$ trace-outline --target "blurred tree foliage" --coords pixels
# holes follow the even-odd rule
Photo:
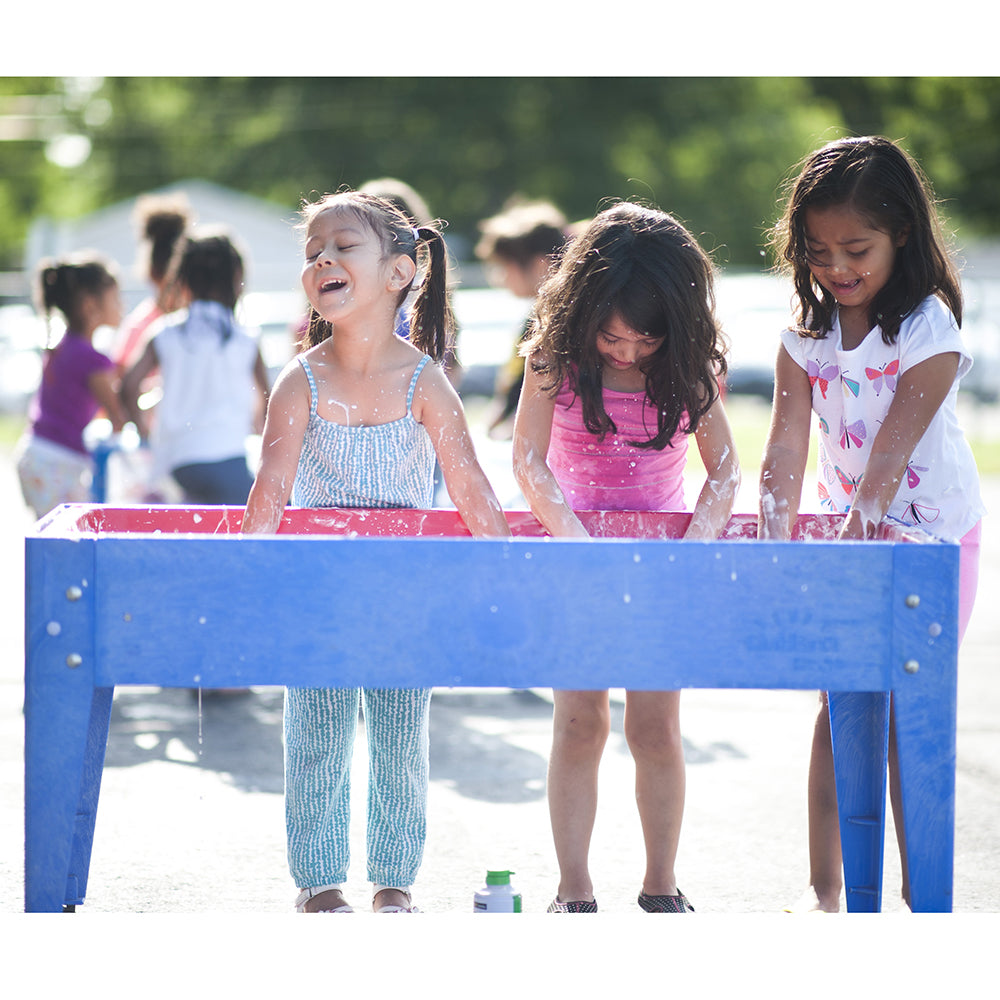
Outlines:
[[[640,198],[654,203],[683,219],[724,264],[750,266],[761,263],[766,229],[774,222],[782,182],[801,158],[818,144],[844,134],[881,133],[898,140],[923,164],[953,223],[969,235],[1000,232],[1000,81],[993,78],[503,78],[294,78],[114,77],[93,80],[0,78],[0,267],[18,267],[28,226],[35,216],[72,217],[181,179],[199,177],[295,208],[302,198],[389,174],[411,182],[449,223],[451,235],[474,243],[478,221],[499,210],[510,196],[551,199],[573,219],[591,216],[606,198]],[[52,143],[66,134],[86,138],[90,153],[76,164],[57,154]],[[17,110],[32,119],[18,131]]]

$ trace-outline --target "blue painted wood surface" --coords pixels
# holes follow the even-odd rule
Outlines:
[[[687,515],[590,515],[590,530],[609,536],[580,541],[548,539],[530,515],[513,513],[511,540],[470,540],[453,512],[290,512],[278,536],[239,537],[239,508],[117,509],[70,504],[42,521],[26,541],[26,910],[57,910],[84,900],[113,689],[131,684],[212,688],[272,684],[307,686],[452,686],[667,689],[686,688],[829,689],[849,910],[880,909],[889,695],[893,697],[903,780],[914,909],[950,911],[954,825],[954,753],[958,547],[917,543],[888,531],[885,542],[837,543],[833,519],[805,519],[801,542],[752,542],[754,518],[735,517],[722,540],[708,543],[679,541]]]

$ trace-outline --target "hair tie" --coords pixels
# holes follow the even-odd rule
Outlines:
[[[418,228],[414,227],[411,230],[415,243],[420,242],[420,236]]]

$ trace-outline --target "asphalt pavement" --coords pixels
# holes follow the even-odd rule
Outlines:
[[[675,975],[737,976],[739,960],[753,964],[780,946],[781,960],[772,968],[771,988],[820,936],[825,943],[847,933],[855,954],[899,945],[911,954],[909,965],[929,960],[943,933],[962,954],[966,973],[991,952],[972,943],[1000,929],[1000,618],[1000,532],[986,519],[978,599],[959,664],[954,915],[946,918],[898,912],[899,863],[890,820],[887,826],[883,916],[816,923],[781,913],[804,889],[807,871],[805,789],[815,692],[686,691],[682,701],[688,797],[676,871],[701,923],[670,930]],[[228,696],[128,687],[115,694],[86,903],[65,924],[44,926],[63,948],[103,948],[106,924],[96,933],[89,915],[187,914],[184,925],[154,925],[189,957],[214,954],[204,937],[232,929],[287,938],[289,923],[269,919],[291,914],[295,891],[284,860],[280,688],[263,688]],[[397,923],[378,938],[414,957],[449,941],[450,966],[476,955],[476,969],[460,982],[490,995],[530,957],[538,977],[543,956],[567,935],[566,924],[543,916],[558,881],[544,792],[551,729],[549,692],[496,689],[437,689],[431,707],[431,776],[427,849],[413,898],[429,920],[404,932]],[[12,917],[23,910],[23,533],[33,522],[20,497],[8,449],[0,452],[0,868],[0,933],[27,934],[35,956],[41,917]],[[612,734],[602,762],[599,813],[590,856],[602,920],[574,929],[566,948],[586,970],[586,948],[616,942],[612,964],[594,966],[592,985],[620,983],[604,976],[636,967],[622,957],[665,934],[643,920],[635,902],[642,875],[642,842],[634,802],[632,763],[623,736],[621,692],[613,692]],[[359,913],[336,931],[340,945],[365,947],[369,888],[364,879],[364,728],[355,756],[354,865],[345,891]],[[473,893],[496,868],[512,870],[528,916],[520,925],[469,924]],[[509,443],[488,440],[475,425],[479,455],[503,504],[523,507],[509,471]],[[116,963],[153,989],[155,979],[135,955],[116,950]],[[744,460],[744,484],[736,510],[754,511],[755,469]],[[111,926],[120,939],[147,942],[147,927],[119,919]],[[709,928],[722,953],[689,969],[682,959],[704,949]],[[296,923],[293,934],[302,947],[331,933]],[[988,509],[1000,512],[1000,478],[984,482]],[[257,965],[257,983],[282,988],[283,979]],[[919,980],[930,988],[939,967],[929,964]]]

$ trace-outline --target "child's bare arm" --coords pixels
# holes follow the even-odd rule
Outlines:
[[[762,539],[788,540],[797,517],[801,498],[803,478],[808,457],[809,439],[812,416],[811,389],[808,376],[782,346],[779,351],[775,369],[774,399],[770,426],[761,463],[759,490],[760,499],[758,537]]]
[[[947,396],[954,382],[960,357],[955,351],[933,356],[903,373],[885,418],[875,437],[862,479],[839,536],[848,539],[872,538],[895,497],[914,449]]]
[[[88,387],[92,395],[102,407],[111,423],[114,431],[120,431],[128,419],[113,381],[113,374],[111,370],[93,372],[88,379]]]
[[[143,412],[138,404],[141,387],[144,381],[157,370],[159,363],[153,340],[147,343],[143,352],[133,366],[123,377],[119,389],[119,396],[127,418],[133,422],[141,438],[145,439],[148,435],[148,426]]]
[[[303,438],[309,418],[309,389],[305,374],[296,362],[286,368],[279,377],[269,399],[262,442],[260,464],[248,500],[242,526],[242,534],[272,534],[276,532],[289,499],[297,470]]]
[[[699,422],[695,435],[707,476],[698,498],[687,530],[684,537],[709,540],[717,538],[731,517],[741,478],[739,461],[732,433],[721,399],[717,400]]]
[[[550,441],[554,399],[541,385],[540,376],[533,371],[529,360],[526,366],[525,378],[516,415],[513,436],[513,469],[516,480],[532,512],[553,537],[589,537],[588,533],[568,503],[546,461]]]
[[[442,369],[428,365],[419,379],[414,399],[414,415],[428,431],[443,473],[449,495],[469,530],[476,537],[505,537],[510,535],[509,526],[493,489],[478,460],[461,400]]]

